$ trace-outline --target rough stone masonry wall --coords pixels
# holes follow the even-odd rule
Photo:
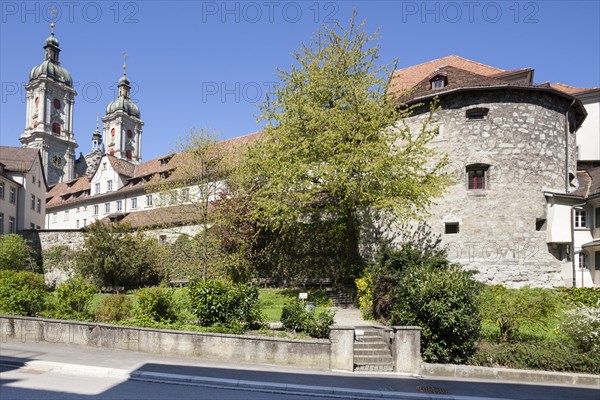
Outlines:
[[[563,286],[561,263],[551,252],[546,242],[545,226],[541,231],[536,230],[536,218],[546,218],[546,203],[543,190],[565,192],[565,100],[549,94],[529,91],[489,91],[447,96],[441,99],[442,110],[436,115],[441,129],[439,137],[431,145],[439,151],[447,153],[450,159],[448,170],[456,179],[456,184],[450,187],[431,210],[431,216],[426,220],[425,227],[433,237],[441,239],[441,245],[447,248],[449,257],[466,268],[478,271],[476,278],[487,284],[501,284],[511,287],[531,286],[542,287]],[[485,190],[467,190],[466,166],[475,163],[490,164]],[[468,120],[465,115],[467,109],[482,107],[490,109],[484,120]],[[570,134],[570,170],[575,171],[575,134]],[[459,222],[459,234],[444,234],[445,222]],[[415,129],[426,115],[422,114],[410,117],[409,124]],[[395,231],[396,240],[402,236]]]

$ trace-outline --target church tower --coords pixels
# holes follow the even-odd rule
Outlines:
[[[123,76],[120,78],[118,86],[119,93],[117,98],[108,104],[105,117],[102,118],[103,124],[104,144],[106,154],[112,155],[120,159],[137,164],[141,163],[141,145],[142,129],[143,123],[140,118],[140,112],[138,106],[131,101],[130,94],[130,82],[126,75],[126,64],[123,67]]]
[[[73,130],[74,98],[77,94],[73,87],[73,81],[68,71],[60,65],[59,56],[60,50],[58,41],[54,34],[54,23],[51,23],[51,34],[45,41],[45,57],[42,63],[32,69],[29,75],[29,83],[25,85],[26,93],[26,122],[24,131],[20,138],[23,147],[40,149],[41,154],[48,185],[68,181],[74,178],[75,150],[77,146]]]

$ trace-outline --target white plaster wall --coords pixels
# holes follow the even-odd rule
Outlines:
[[[577,132],[577,144],[579,151],[578,160],[600,160],[600,91],[593,96],[585,97],[581,99],[588,114],[585,121]]]

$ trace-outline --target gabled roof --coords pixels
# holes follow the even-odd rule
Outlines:
[[[443,67],[453,67],[482,76],[494,78],[500,78],[506,81],[514,81],[512,78],[519,76],[528,77],[527,82],[519,78],[520,84],[532,84],[532,80],[534,70],[531,68],[523,68],[511,70],[506,70],[476,62],[456,55],[447,56],[416,65],[394,71],[392,77],[390,84],[389,92],[398,94],[411,89],[435,71]],[[579,88],[559,83],[549,84],[551,88],[570,95],[580,95],[600,89],[599,87],[587,88]]]
[[[15,172],[26,172],[30,171],[35,160],[39,155],[39,150],[35,149],[19,147],[0,146],[0,160],[5,166],[6,171]]]
[[[433,96],[460,88],[473,87],[489,87],[496,86],[500,84],[505,85],[519,85],[514,83],[504,81],[502,78],[494,78],[478,74],[462,69],[450,66],[444,66],[434,71],[419,82],[411,89],[403,93],[398,99],[400,102],[407,102],[413,99],[425,96]],[[431,89],[431,79],[439,75],[445,76],[447,83],[442,89]]]
[[[119,175],[123,175],[127,177],[133,177],[135,173],[135,164],[120,159],[116,157],[111,155],[107,155],[108,160],[113,168]]]
[[[505,70],[476,62],[456,55],[451,55],[440,58],[416,65],[393,71],[392,80],[390,84],[390,92],[396,92],[410,89],[441,67],[449,66],[461,69],[470,72],[485,76],[489,76],[505,72]]]

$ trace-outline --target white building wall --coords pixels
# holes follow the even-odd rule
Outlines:
[[[600,160],[600,89],[599,89],[590,93],[579,96],[588,114],[586,119],[577,133],[578,159],[581,160]]]

